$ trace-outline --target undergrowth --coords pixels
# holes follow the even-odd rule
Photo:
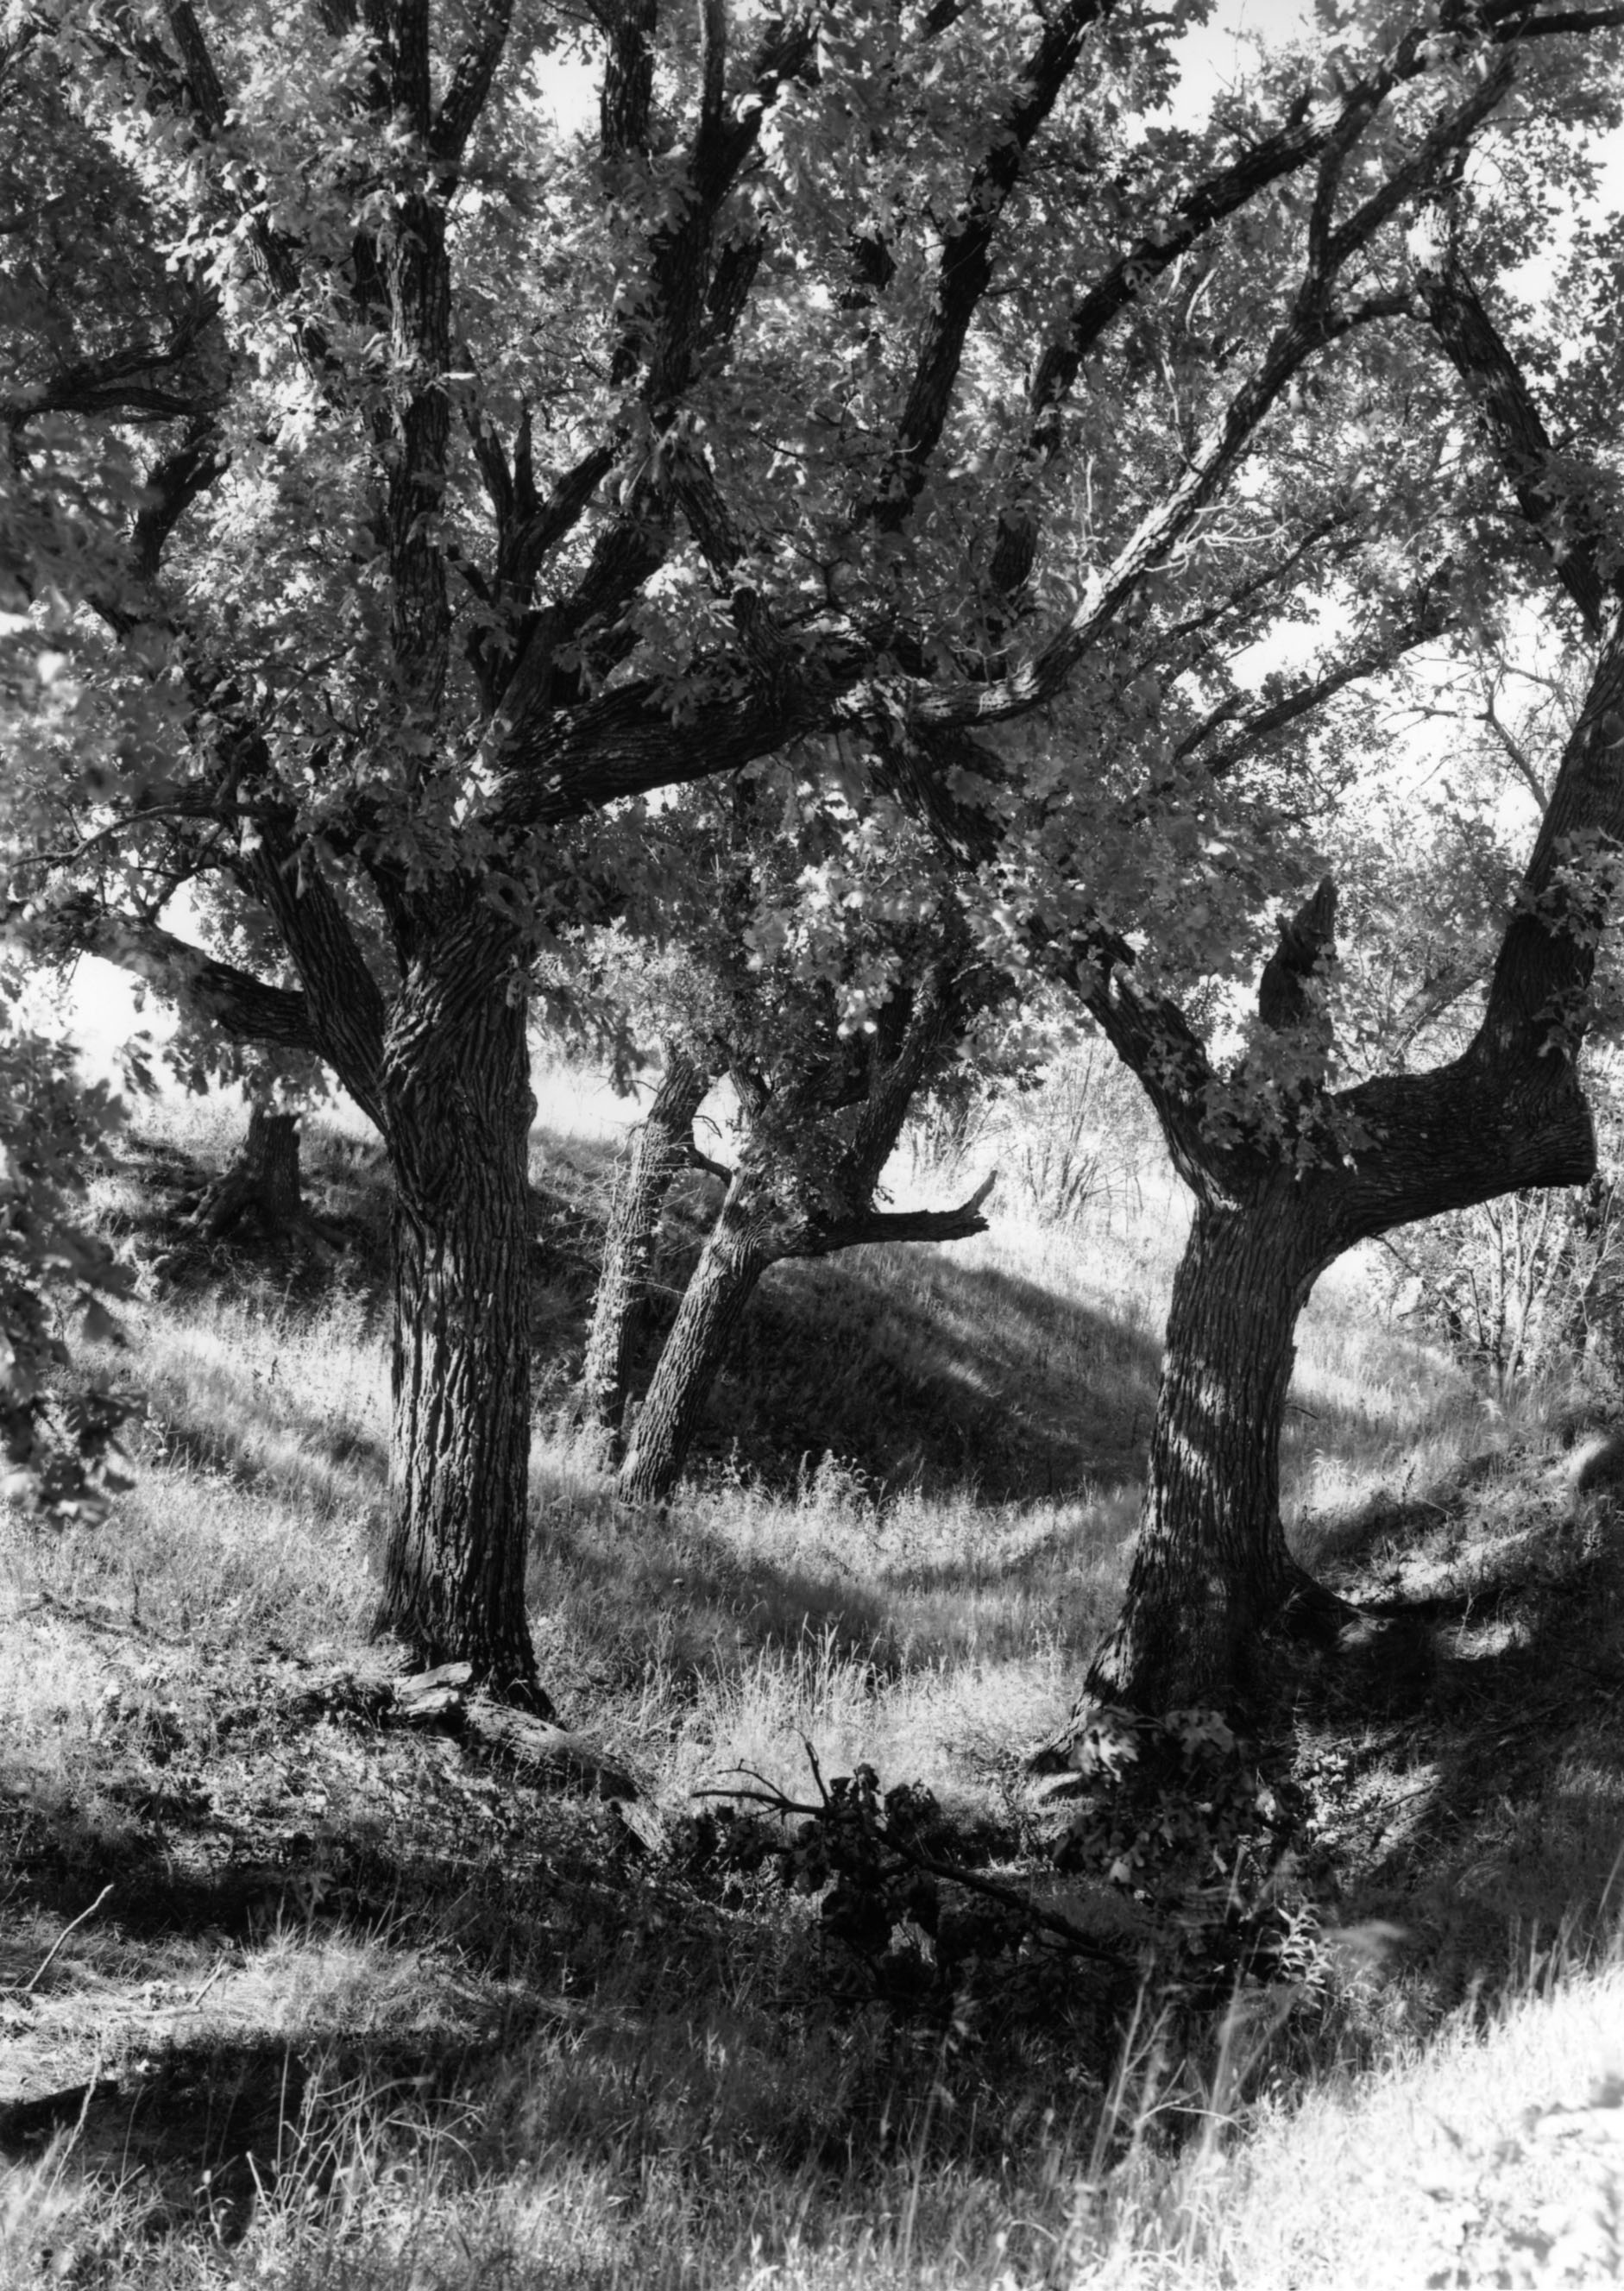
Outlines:
[[[97,1181],[100,1220],[138,1277],[118,1377],[141,1401],[139,1483],[102,1531],[6,1523],[0,1588],[0,2283],[439,2287],[1218,2286],[1604,2282],[1617,2276],[1624,1994],[1612,1949],[1624,1805],[1619,1525],[1595,1396],[1550,1385],[1496,1395],[1381,1318],[1351,1265],[1306,1319],[1283,1463],[1298,1553],[1349,1593],[1401,1613],[1329,1670],[1281,1653],[1278,1700],[1246,1734],[1202,1712],[1150,1726],[1103,1711],[1077,1739],[1063,1795],[1034,1797],[1025,1757],[1057,1725],[1122,1585],[1175,1235],[1154,1178],[1055,1229],[1015,1217],[954,1251],[880,1251],[777,1285],[733,1365],[697,1474],[659,1531],[630,1526],[580,1452],[538,1419],[529,1605],[544,1676],[568,1711],[638,1774],[647,1820],[534,1781],[398,1713],[389,1651],[366,1643],[387,1467],[377,1162],[342,1130],[307,1137],[307,1189],[351,1240],[319,1277],[225,1251],[174,1259],[183,1208],[236,1141],[157,1116]],[[611,1141],[596,1112],[539,1161],[537,1317],[544,1346],[579,1327]]]

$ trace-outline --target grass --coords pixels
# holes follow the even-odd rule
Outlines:
[[[1620,1519],[1608,1478],[1581,1468],[1601,1418],[1583,1393],[1533,1388],[1491,1407],[1465,1372],[1383,1318],[1356,1261],[1323,1284],[1304,1322],[1283,1462],[1289,1520],[1304,1556],[1357,1596],[1405,1601],[1427,1625],[1418,1675],[1303,1679],[1281,1748],[1309,1813],[1294,1884],[1331,1931],[1307,1994],[1255,1983],[1240,1998],[990,1978],[943,2022],[911,2018],[866,1990],[806,1897],[697,1858],[694,1795],[745,1767],[804,1796],[810,1766],[928,1783],[981,1865],[1105,1933],[1122,1925],[1109,1887],[1054,1870],[1023,1777],[1022,1753],[1058,1719],[1122,1585],[1179,1221],[1154,1172],[1077,1206],[1076,1168],[1106,1166],[1065,1107],[1059,1159],[1033,1144],[992,1233],[954,1250],[878,1250],[774,1277],[718,1398],[695,1475],[663,1528],[630,1525],[579,1451],[538,1419],[529,1604],[549,1685],[642,1777],[671,1844],[652,1853],[611,1808],[495,1771],[450,1738],[389,1723],[386,1652],[367,1644],[388,1434],[375,1157],[342,1129],[308,1141],[310,1193],[351,1244],[320,1276],[178,1247],[176,1210],[231,1148],[236,1118],[167,1112],[98,1182],[98,1217],[144,1270],[121,1371],[145,1394],[138,1484],[105,1530],[50,1533],[12,1518],[0,1547],[0,2282],[462,2290],[462,2287],[1144,2287],[1605,2282],[1620,2274],[1624,1970],[1614,1944],[1624,1830]],[[615,1110],[554,1073],[544,1098],[538,1320],[548,1345],[579,1328]],[[958,1172],[926,1157],[904,1178],[925,1199],[954,1198]],[[675,1217],[670,1280],[692,1248],[698,1198]],[[1041,1189],[1057,1166],[1072,1189],[1057,1226]]]

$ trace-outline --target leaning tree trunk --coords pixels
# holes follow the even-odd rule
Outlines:
[[[663,1502],[675,1485],[736,1330],[763,1273],[790,1251],[772,1230],[771,1206],[745,1172],[734,1181],[679,1303],[678,1313],[639,1411],[615,1486],[621,1499],[642,1505]]]
[[[709,1086],[710,1075],[686,1050],[668,1048],[665,1073],[646,1119],[633,1133],[615,1188],[581,1379],[578,1406],[579,1421],[597,1435],[606,1462],[618,1459],[631,1358],[648,1297],[655,1233],[670,1186],[692,1156],[692,1126]]]
[[[1327,1257],[1327,1239],[1298,1181],[1281,1172],[1238,1198],[1202,1198],[1174,1285],[1138,1538],[1122,1617],[1091,1666],[1086,1692],[1094,1699],[1158,1710],[1225,1700],[1245,1677],[1260,1628],[1280,1610],[1295,1579],[1279,1513],[1279,1443],[1298,1314]]]
[[[530,1089],[525,1004],[478,918],[436,946],[433,966],[413,966],[392,1011],[384,1048],[381,1097],[395,1186],[390,1523],[378,1626],[404,1638],[422,1665],[466,1660],[490,1691],[547,1716],[525,1609],[530,1388],[527,1143],[535,1105]]]
[[[820,1095],[829,1081],[823,1062],[810,1062],[798,1082],[768,1097],[765,1127],[744,1149],[716,1223],[688,1283],[639,1413],[616,1485],[622,1499],[640,1505],[663,1502],[675,1485],[734,1332],[763,1273],[784,1258],[821,1257],[868,1242],[955,1240],[986,1230],[981,1208],[993,1185],[991,1177],[966,1203],[943,1211],[875,1212],[871,1203],[917,1092],[959,1037],[967,1017],[956,960],[939,961],[894,998],[864,1051],[861,1075],[846,1077],[832,1105]],[[794,1171],[809,1158],[825,1163],[816,1190]],[[808,1139],[820,1139],[824,1154],[808,1156]],[[784,1161],[784,1139],[793,1137],[798,1151]]]
[[[781,1200],[769,1172],[746,1164],[736,1177],[687,1288],[639,1412],[615,1487],[621,1499],[636,1504],[663,1503],[676,1484],[728,1346],[759,1282],[769,1267],[786,1259],[821,1258],[867,1244],[953,1241],[987,1230],[982,1210],[994,1181],[990,1177],[965,1203],[944,1210],[824,1213]]]

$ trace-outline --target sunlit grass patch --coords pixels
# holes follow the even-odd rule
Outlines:
[[[843,1772],[860,1760],[965,1797],[967,1768],[1006,1765],[1061,1714],[1066,1689],[1119,1598],[1138,1490],[1081,1493],[1073,1503],[979,1505],[969,1491],[940,1499],[912,1487],[890,1496],[834,1459],[806,1469],[793,1491],[777,1491],[746,1476],[723,1475],[683,1491],[664,1517],[631,1515],[615,1504],[610,1485],[567,1445],[539,1450],[534,1462],[539,1498],[528,1595],[540,1645],[566,1675],[595,1676],[626,1737],[657,1759],[672,1801],[729,1767],[785,1757],[807,1779],[803,1737]]]
[[[1186,2161],[1141,2239],[1162,2246],[1174,2267],[1129,2280],[1267,2291],[1288,2281],[1314,2291],[1364,2291],[1372,2285],[1417,2291],[1427,2286],[1618,2281],[1621,2271],[1616,2231],[1624,2182],[1624,1979],[1616,1962],[1596,1968],[1556,1963],[1491,2020],[1468,2010],[1421,2042],[1399,2043],[1378,2069],[1326,2075],[1290,2101],[1254,2110],[1244,2142],[1209,2142]]]
[[[142,1372],[149,1437],[157,1456],[180,1456],[250,1484],[269,1481],[320,1515],[343,1510],[376,1488],[386,1462],[389,1418],[387,1380],[374,1314],[360,1297],[342,1292],[315,1314],[286,1309],[275,1298],[198,1302],[180,1310],[151,1312],[143,1333]]]

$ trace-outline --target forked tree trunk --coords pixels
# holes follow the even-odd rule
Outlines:
[[[692,1275],[636,1422],[616,1487],[622,1499],[639,1505],[663,1502],[676,1483],[731,1338],[762,1274],[784,1258],[819,1257],[872,1242],[958,1239],[986,1229],[980,1209],[993,1186],[990,1178],[967,1203],[944,1211],[879,1213],[872,1206],[880,1179],[917,1094],[958,1040],[969,1014],[957,955],[938,960],[893,997],[856,1063],[849,1045],[840,1058],[812,1057],[775,1091],[762,1085],[752,1128],[717,1220]],[[816,1186],[803,1174],[808,1163],[822,1170]]]
[[[1317,1276],[1356,1242],[1518,1188],[1584,1183],[1595,1166],[1594,1132],[1569,1059],[1560,1055],[1502,1061],[1488,1024],[1469,1052],[1437,1073],[1366,1083],[1340,1102],[1369,1133],[1355,1161],[1326,1154],[1303,1171],[1231,1154],[1197,1170],[1194,1128],[1183,1136],[1183,1164],[1197,1195],[1196,1218],[1175,1282],[1138,1547],[1121,1620],[1092,1662],[1083,1697],[1158,1711],[1194,1704],[1226,1705],[1252,1683],[1258,1632],[1290,1600],[1314,1630],[1352,1612],[1300,1574],[1284,1547],[1278,1502],[1278,1447],[1297,1319]],[[1064,1762],[1070,1728],[1043,1752],[1041,1763]]]
[[[673,1045],[667,1051],[665,1073],[644,1121],[633,1131],[626,1156],[617,1175],[580,1383],[579,1422],[596,1435],[606,1462],[618,1459],[631,1358],[647,1307],[655,1235],[667,1194],[675,1178],[691,1159],[693,1123],[709,1086],[710,1075],[686,1050]]]
[[[525,1607],[530,1393],[527,1145],[533,1116],[525,1006],[477,922],[438,949],[434,970],[412,970],[391,1012],[383,1056],[382,1099],[395,1185],[390,1522],[378,1626],[406,1639],[420,1664],[470,1661],[477,1679],[499,1696],[551,1716],[540,1686]]]
[[[1255,1634],[1290,1595],[1317,1621],[1338,1604],[1297,1574],[1285,1553],[1278,1512],[1278,1440],[1295,1321],[1314,1278],[1347,1248],[1401,1226],[1522,1189],[1587,1183],[1596,1169],[1595,1137],[1577,1071],[1597,943],[1610,894],[1610,864],[1587,876],[1583,854],[1612,855],[1624,844],[1624,621],[1604,644],[1499,949],[1480,1030],[1462,1057],[1428,1074],[1378,1078],[1338,1096],[1321,1096],[1307,1080],[1323,1041],[1306,981],[1329,950],[1335,901],[1327,885],[1288,927],[1259,993],[1265,1024],[1294,1037],[1304,1060],[1296,1088],[1307,1128],[1291,1142],[1224,1145],[1206,1119],[1212,1076],[1201,1046],[1174,1006],[1140,1001],[1127,981],[1107,972],[1089,986],[1089,1005],[1155,1102],[1176,1162],[1197,1197],[1197,1218],[1176,1284],[1138,1544],[1122,1619],[1091,1666],[1079,1718],[1094,1698],[1159,1711],[1186,1703],[1226,1704],[1248,1685]],[[1073,1722],[1039,1756],[1043,1765],[1067,1763],[1078,1729]]]

